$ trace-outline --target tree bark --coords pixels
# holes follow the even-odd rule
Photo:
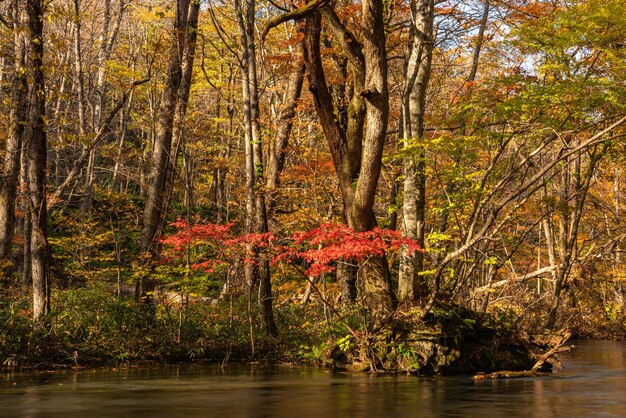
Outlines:
[[[10,125],[5,151],[2,176],[0,180],[0,259],[5,259],[10,255],[15,225],[15,204],[24,129],[28,113],[28,83],[26,69],[26,42],[24,30],[24,13],[19,6],[20,2],[16,0],[13,4],[14,55],[13,60],[13,78],[11,94]]]
[[[401,130],[405,148],[422,140],[424,133],[424,121],[426,101],[426,93],[431,71],[433,39],[434,4],[433,0],[413,0],[411,4],[411,37],[405,64],[405,83],[402,100],[402,123]],[[425,217],[426,195],[425,150],[423,146],[418,146],[416,155],[407,156],[403,162],[404,178],[403,190],[404,198],[402,213],[402,228],[404,235],[415,240],[423,249],[425,245]],[[400,300],[411,300],[427,294],[427,285],[418,274],[424,267],[423,252],[415,252],[409,255],[405,246],[401,250],[399,274],[398,296]]]
[[[261,129],[259,119],[259,112],[257,78],[255,39],[255,24],[256,4],[254,0],[247,0],[242,4],[241,0],[236,0],[235,5],[237,13],[241,42],[243,75],[242,80],[242,89],[244,104],[244,129],[246,160],[246,183],[247,187],[246,202],[246,233],[264,234],[268,232],[267,208],[265,202],[265,194],[263,190],[265,184],[264,175]],[[259,255],[259,249],[251,245],[247,249],[255,263],[249,263],[245,270],[247,284],[252,288],[258,283],[260,287],[260,300],[265,331],[269,336],[278,336],[278,330],[274,320],[272,294],[270,265],[268,259]]]
[[[165,183],[171,150],[175,114],[182,76],[182,57],[189,0],[177,0],[177,6],[172,39],[169,54],[169,61],[164,93],[159,115],[152,157],[152,165],[149,177],[150,184],[148,189],[141,238],[141,251],[148,256],[156,256],[158,252],[158,238],[159,228],[163,214],[163,203],[162,199],[165,188]]]
[[[44,42],[43,37],[43,7],[42,0],[27,0],[27,11],[29,24],[30,48],[30,67],[32,78],[32,84],[30,94],[30,109],[28,133],[25,137],[25,143],[28,150],[29,162],[28,168],[30,187],[30,213],[32,221],[31,245],[32,261],[33,303],[33,315],[35,320],[42,320],[48,313],[50,309],[50,279],[48,265],[47,221],[46,182],[47,150],[45,123],[45,81],[43,69]]]
[[[388,119],[387,59],[385,48],[385,36],[383,16],[383,6],[381,2],[367,0],[362,3],[364,35],[362,50],[365,77],[362,90],[357,90],[359,83],[355,83],[354,95],[359,95],[365,102],[364,129],[359,147],[351,146],[347,133],[338,123],[322,65],[320,50],[321,16],[317,11],[310,12],[305,18],[304,33],[304,54],[308,72],[309,87],[314,99],[314,104],[329,146],[344,203],[345,214],[349,227],[359,232],[370,230],[377,225],[373,210],[374,199],[382,164],[382,154]],[[388,264],[384,256],[373,256],[360,264],[358,272],[360,295],[370,314],[369,323],[370,328],[379,328],[394,311],[396,300],[392,291]],[[351,43],[348,53],[358,60],[358,55],[351,52],[355,44]],[[348,118],[354,120],[361,115],[348,113]],[[354,37],[346,34],[344,38],[356,41]]]
[[[175,115],[179,98],[182,78],[182,62],[187,29],[190,0],[176,0],[176,14],[169,54],[169,62],[163,97],[160,110],[152,156],[152,165],[149,177],[149,184],[143,218],[143,227],[141,232],[140,247],[144,263],[150,264],[151,260],[157,257],[159,252],[159,236],[162,230],[165,215],[166,203],[164,199],[166,192],[167,178],[172,150],[172,141]],[[139,278],[136,285],[136,299],[145,298],[147,294],[153,290],[155,283],[149,278]]]
[[[172,150],[170,154],[170,160],[167,168],[167,175],[166,196],[164,200],[164,206],[168,205],[172,196],[177,169],[177,163],[180,152],[184,144],[184,123],[188,106],[191,87],[197,40],[198,24],[200,5],[199,1],[192,0],[190,6],[185,36],[185,40],[182,64],[182,75],[174,122],[172,141]],[[166,212],[167,208],[162,208]]]
[[[117,155],[115,161],[111,178],[110,191],[116,191],[119,184],[119,191],[122,191],[121,173],[123,168],[124,152],[126,138],[128,130],[128,125],[133,104],[133,93],[132,91],[128,98],[128,102],[121,115],[119,140],[118,144]]]
[[[30,208],[29,195],[30,186],[28,169],[29,161],[28,151],[23,147],[21,151],[20,184],[21,189],[24,190],[24,197],[20,201],[20,205],[24,215],[23,221],[21,225],[21,231],[23,239],[21,267],[22,277],[22,284],[25,286],[32,286],[32,269],[31,246],[32,225]]]
[[[305,71],[305,66],[302,57],[298,57],[295,66],[288,79],[284,103],[278,119],[278,131],[274,140],[274,145],[269,155],[267,173],[267,187],[271,194],[280,184],[280,175],[284,168],[286,157],[286,152],[293,125],[293,121],[297,104],[301,94]],[[273,198],[268,203],[268,211],[270,214],[275,203]]]
[[[577,255],[577,242],[579,227],[583,214],[584,206],[597,163],[602,153],[596,148],[591,153],[584,177],[581,176],[581,166],[580,157],[577,156],[573,173],[574,181],[573,187],[575,194],[573,201],[573,207],[570,207],[569,201],[570,177],[569,166],[565,166],[561,190],[562,196],[569,198],[561,202],[562,207],[560,241],[559,251],[561,260],[558,270],[553,292],[553,298],[546,324],[546,329],[553,330],[557,324],[557,316],[561,303],[564,287]]]

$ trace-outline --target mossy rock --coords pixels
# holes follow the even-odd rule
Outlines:
[[[489,325],[484,318],[471,311],[456,306],[439,304],[434,307],[432,312],[421,322],[418,315],[407,315],[391,324],[386,332],[380,333],[378,339],[369,342],[369,363],[376,369],[423,374],[474,374],[478,372],[492,372],[498,370],[520,371],[530,369],[534,363],[534,356],[521,339],[515,335]],[[346,357],[353,359],[367,359],[362,346],[360,351]],[[354,367],[343,367],[355,371],[360,371],[364,368],[357,361]]]

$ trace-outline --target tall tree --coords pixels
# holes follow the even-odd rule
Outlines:
[[[30,50],[29,71],[32,82],[29,93],[30,107],[28,123],[24,138],[25,146],[28,151],[28,170],[30,189],[29,210],[32,222],[31,243],[33,295],[33,314],[36,321],[41,319],[50,311],[50,287],[49,260],[47,236],[47,210],[46,189],[47,143],[45,124],[45,77],[43,69],[44,45],[43,33],[44,11],[42,0],[27,0],[26,6],[28,19],[29,52]]]
[[[101,30],[98,39],[99,43],[97,55],[96,74],[91,104],[92,111],[91,126],[92,131],[97,131],[101,124],[104,117],[103,112],[106,106],[107,94],[106,78],[107,72],[107,60],[109,60],[118,35],[121,22],[125,14],[127,5],[127,0],[118,0],[118,6],[116,11],[112,14],[111,0],[102,1],[103,13]],[[91,147],[88,158],[85,178],[84,193],[81,205],[81,209],[82,213],[89,213],[93,198],[95,177],[94,172],[96,160],[97,147]],[[76,21],[80,22],[81,17],[78,11],[78,0],[74,0],[77,5]],[[77,26],[78,32],[81,26]]]
[[[345,217],[350,228],[360,232],[373,229],[377,224],[373,209],[375,195],[381,170],[384,140],[386,135],[389,113],[389,99],[387,79],[387,61],[383,2],[364,0],[362,6],[361,25],[363,29],[363,41],[359,41],[341,21],[328,1],[318,0],[276,18],[268,25],[268,29],[292,19],[304,19],[304,54],[310,90],[314,98],[315,108],[328,143],[343,200]],[[354,96],[349,108],[346,127],[339,123],[325,74],[321,56],[320,43],[322,24],[322,13],[334,32],[341,34],[336,38],[353,64],[354,78]],[[361,297],[370,314],[369,323],[372,328],[379,328],[395,309],[396,300],[391,288],[389,267],[385,256],[374,255],[359,265],[358,275],[361,286]]]
[[[296,109],[302,90],[305,72],[305,66],[301,53],[298,53],[294,65],[294,69],[290,72],[285,90],[285,99],[281,110],[278,116],[278,130],[275,136],[273,145],[270,149],[270,153],[268,158],[267,179],[266,183],[270,193],[280,185],[280,176],[284,168],[289,140],[293,126],[293,120],[296,113]],[[268,209],[273,206],[274,202],[272,198],[268,204]]]
[[[159,247],[158,239],[162,230],[167,208],[167,172],[175,169],[171,157],[173,151],[172,144],[176,112],[181,96],[181,85],[183,78],[183,60],[189,27],[189,20],[191,0],[176,0],[176,12],[169,53],[169,60],[167,73],[153,148],[152,165],[149,177],[149,184],[143,218],[143,227],[141,232],[140,247],[145,263],[158,255]],[[154,282],[141,278],[137,281],[136,292],[137,298],[143,297],[154,288]],[[183,95],[186,100],[189,95]]]
[[[200,1],[196,0],[192,0],[190,4],[186,33],[185,34],[185,44],[182,61],[182,74],[181,81],[174,120],[174,127],[172,135],[172,149],[168,166],[167,175],[166,196],[164,200],[166,206],[171,198],[176,171],[178,158],[184,143],[184,124],[188,106],[191,87],[197,39],[199,13],[200,11]]]
[[[268,232],[268,222],[264,188],[265,183],[263,150],[259,117],[259,102],[256,60],[255,30],[256,2],[252,0],[235,0],[235,6],[237,15],[241,47],[242,87],[246,168],[246,233],[253,233],[264,234]],[[260,287],[260,297],[266,334],[275,336],[279,334],[273,316],[272,292],[269,260],[258,257],[259,249],[251,245],[248,251],[253,254],[254,263],[248,263],[245,270],[246,274],[246,281],[251,290],[257,283]]]
[[[405,147],[410,147],[422,140],[424,133],[424,121],[426,102],[426,91],[430,77],[433,45],[434,0],[412,0],[411,5],[411,18],[409,42],[405,60],[404,88],[402,94],[401,124],[400,131]],[[425,151],[423,146],[418,146],[416,154],[405,157],[403,164],[404,168],[403,203],[401,228],[406,236],[416,240],[421,247],[425,247],[426,182],[425,163]],[[422,251],[409,255],[404,250],[400,260],[398,294],[399,300],[411,300],[418,296],[427,294],[427,287],[425,283],[419,283],[418,274],[423,270],[424,260]]]
[[[24,128],[27,123],[28,111],[28,77],[26,69],[27,43],[28,39],[26,27],[27,23],[24,4],[18,0],[14,0],[11,5],[13,37],[13,78],[11,92],[10,126],[9,133],[4,152],[3,171],[0,180],[0,259],[5,259],[10,255],[15,224],[15,205]]]

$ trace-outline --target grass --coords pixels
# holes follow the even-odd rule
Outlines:
[[[0,368],[49,368],[124,364],[147,360],[162,362],[182,362],[205,360],[220,362],[237,361],[294,362],[308,361],[317,362],[323,353],[316,352],[332,337],[333,329],[327,326],[317,307],[305,307],[293,304],[284,304],[275,311],[281,335],[278,339],[263,335],[258,309],[255,305],[248,316],[246,297],[235,298],[215,304],[191,303],[184,307],[160,304],[151,306],[136,303],[129,298],[118,299],[109,288],[102,284],[85,288],[54,291],[53,296],[54,309],[46,319],[45,325],[33,323],[30,316],[28,295],[14,289],[11,295],[3,295],[0,301]]]

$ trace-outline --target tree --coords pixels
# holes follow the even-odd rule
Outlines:
[[[181,84],[183,80],[183,58],[187,47],[189,55],[194,53],[190,48],[195,47],[195,42],[187,42],[189,32],[197,30],[189,24],[197,24],[197,20],[190,19],[190,15],[197,18],[196,2],[189,0],[176,0],[176,12],[171,42],[169,52],[169,60],[167,73],[152,157],[152,165],[149,178],[150,182],[143,217],[143,225],[140,241],[141,253],[147,263],[158,255],[159,237],[162,231],[168,204],[167,197],[167,180],[169,170],[175,171],[175,161],[171,156],[175,151],[172,147],[172,141],[177,107],[180,102],[188,99],[188,93],[181,92]],[[145,282],[141,277],[136,284],[136,298],[145,297],[147,293],[153,290],[154,284],[150,279]],[[182,108],[184,112],[186,104]]]
[[[349,227],[358,232],[368,231],[376,227],[377,223],[373,208],[375,195],[381,170],[384,141],[387,131],[389,111],[389,98],[387,80],[387,61],[382,1],[362,1],[361,20],[364,35],[361,43],[346,27],[326,0],[311,2],[300,8],[284,14],[271,22],[266,30],[292,19],[304,19],[304,54],[310,91],[314,98],[315,107],[330,150],[344,204],[344,213]],[[340,35],[336,37],[351,61],[354,74],[354,91],[348,112],[346,127],[339,123],[328,86],[321,57],[320,46],[322,15],[328,20],[333,31]],[[388,319],[395,309],[396,300],[391,288],[391,279],[386,256],[375,255],[359,264],[358,276],[362,286],[361,295],[371,315],[370,324],[373,328],[379,328]]]
[[[13,45],[13,68],[11,92],[10,128],[5,150],[2,176],[0,180],[0,259],[5,259],[10,255],[15,224],[15,205],[24,129],[28,112],[28,83],[26,67],[28,40],[26,29],[27,24],[25,8],[23,2],[13,1],[10,10],[12,15]]]
[[[434,2],[430,0],[411,1],[411,19],[409,35],[409,43],[405,59],[405,83],[402,94],[402,102],[400,131],[405,147],[409,148],[423,139],[425,123],[426,91],[430,77],[433,45]],[[420,145],[414,155],[406,156],[403,163],[404,178],[402,219],[401,226],[406,236],[417,240],[423,249],[425,245],[425,208],[426,192],[425,151]],[[427,293],[427,286],[419,281],[418,273],[422,272],[424,265],[423,252],[418,252],[411,256],[404,254],[400,260],[399,273],[398,296],[400,300],[410,300]]]
[[[268,225],[267,210],[263,188],[265,184],[263,150],[259,117],[259,103],[256,61],[255,28],[256,2],[252,0],[247,0],[243,2],[236,0],[235,4],[241,45],[242,91],[243,105],[246,169],[246,210],[245,215],[246,233],[268,234]],[[271,279],[269,260],[261,259],[257,256],[258,248],[251,244],[247,247],[252,257],[252,262],[247,263],[245,270],[246,274],[246,282],[249,287],[250,291],[258,284],[260,288],[260,297],[266,333],[273,336],[277,336],[278,332],[273,315]]]
[[[27,0],[26,5],[28,32],[29,64],[28,68],[31,79],[29,94],[30,99],[28,121],[24,136],[25,147],[28,153],[29,209],[32,226],[30,242],[32,259],[33,305],[33,315],[36,320],[42,320],[48,313],[50,309],[50,303],[51,283],[49,269],[49,252],[47,238],[47,223],[48,217],[47,210],[46,187],[47,148],[45,121],[45,77],[43,69],[44,45],[43,31],[44,13],[43,2],[39,0]]]

